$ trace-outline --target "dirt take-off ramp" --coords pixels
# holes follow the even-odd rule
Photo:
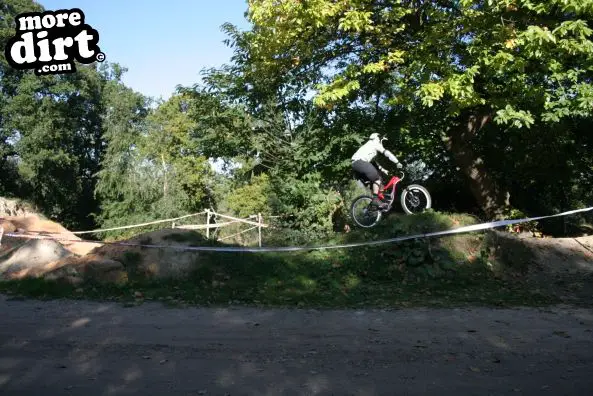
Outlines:
[[[0,225],[5,233],[14,233],[26,235],[33,238],[19,238],[3,236],[0,248],[0,279],[21,279],[25,277],[44,277],[48,279],[59,279],[74,284],[78,284],[89,278],[97,281],[122,284],[128,281],[128,275],[130,271],[152,278],[178,278],[187,275],[195,265],[199,257],[199,252],[168,249],[147,248],[90,242],[86,242],[56,222],[44,219],[32,212],[18,212],[19,216],[8,216],[0,217]],[[174,229],[164,229],[138,235],[122,242],[133,244],[153,244],[169,246],[192,246],[203,243],[204,239],[197,232]],[[37,236],[55,239],[33,239]],[[4,213],[15,214],[15,211],[5,210]]]

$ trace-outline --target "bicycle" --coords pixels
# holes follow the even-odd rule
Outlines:
[[[365,194],[359,196],[354,199],[351,205],[350,213],[355,223],[359,226],[365,228],[370,228],[374,226],[379,222],[383,215],[389,212],[392,207],[396,197],[397,186],[405,177],[405,173],[401,171],[402,177],[392,176],[387,184],[379,190],[379,198],[388,205],[384,208],[379,208],[372,204],[372,196]],[[400,198],[400,204],[404,212],[409,215],[420,212],[430,208],[432,204],[432,199],[430,193],[424,186],[415,183],[407,186],[403,189]],[[355,174],[355,178],[360,181],[367,187],[371,188],[371,183],[359,175]],[[362,210],[363,214],[359,217],[355,209],[357,204],[362,204]],[[423,206],[420,205],[422,200],[426,201]],[[418,212],[414,211],[418,209]]]

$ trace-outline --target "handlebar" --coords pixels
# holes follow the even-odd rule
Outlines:
[[[403,170],[399,169],[393,173],[401,173],[400,181],[401,179],[402,181],[405,177],[405,172]],[[387,176],[390,176],[390,173],[386,170],[385,171],[381,171]]]

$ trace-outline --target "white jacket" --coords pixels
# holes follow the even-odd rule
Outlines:
[[[378,152],[384,155],[395,164],[398,164],[399,162],[395,156],[389,151],[383,147],[382,142],[378,139],[371,139],[358,149],[355,153],[351,158],[353,162],[359,160],[370,162],[374,159]]]

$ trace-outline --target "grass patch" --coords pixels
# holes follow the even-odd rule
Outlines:
[[[493,306],[499,307],[520,306],[538,306],[559,303],[555,298],[531,291],[519,282],[511,282],[493,278],[490,273],[465,270],[458,272],[455,276],[432,279],[411,278],[391,281],[371,279],[366,275],[350,271],[330,271],[319,276],[314,269],[301,268],[298,276],[278,268],[271,274],[253,274],[249,277],[240,277],[236,266],[224,272],[202,271],[202,277],[188,280],[152,282],[148,281],[135,281],[123,286],[107,285],[88,283],[78,288],[58,282],[39,279],[27,279],[18,281],[0,282],[0,292],[21,298],[30,297],[41,299],[53,299],[60,298],[120,301],[129,304],[140,303],[144,301],[160,301],[168,305],[179,306],[220,306],[235,304],[268,307],[333,308],[359,308],[363,307],[386,308],[412,307]]]

